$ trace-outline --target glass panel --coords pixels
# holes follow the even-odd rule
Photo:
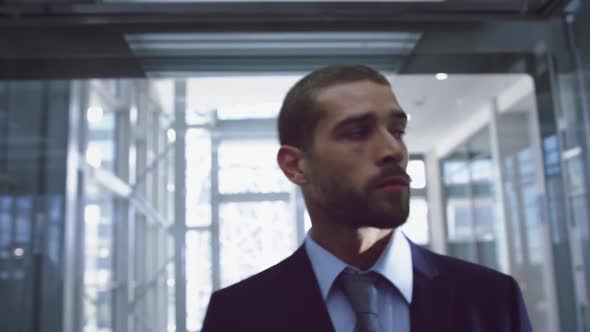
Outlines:
[[[271,141],[255,141],[241,140],[239,141],[230,141],[222,142],[219,147],[219,192],[225,194],[247,192],[254,193],[287,192],[291,191],[292,185],[286,178],[280,169],[276,161],[276,154],[279,147],[278,143]]]
[[[0,198],[0,261],[9,258],[11,254],[12,230],[12,205],[13,199],[11,196],[3,195]],[[8,269],[3,266],[0,270],[0,279],[6,279],[7,277]]]
[[[543,218],[540,214],[543,208],[539,201],[539,180],[544,175],[538,173],[540,146],[536,156],[534,146],[531,141],[530,114],[531,109],[524,112],[517,112],[501,114],[498,118],[499,132],[499,146],[504,176],[506,232],[509,250],[513,253],[509,258],[511,273],[519,282],[524,291],[524,297],[528,307],[529,314],[536,331],[552,331],[551,324],[552,311],[551,306],[555,304],[551,289],[548,285],[550,272],[553,268],[547,258],[547,253],[550,249],[551,242],[546,225],[542,222]],[[551,148],[545,152],[546,167],[545,172],[552,174],[559,172],[560,164],[559,156],[554,151],[559,147],[550,140],[545,142],[545,148]],[[554,236],[560,237],[559,233],[555,231]]]
[[[405,224],[401,228],[404,234],[413,242],[420,245],[427,245],[429,241],[428,207],[427,202],[425,198],[419,197],[419,198],[410,198],[410,214]]]
[[[115,130],[115,110],[110,105],[116,105],[116,92],[107,81],[89,80],[90,88],[90,95],[87,109],[85,113],[88,129],[88,142],[86,154],[86,159],[88,163],[94,167],[100,167],[109,170],[114,171],[114,163],[115,157],[114,152]]]
[[[97,331],[104,332],[111,331],[112,326],[111,307],[111,295],[113,264],[112,250],[113,246],[113,199],[112,195],[102,190],[94,184],[90,183],[89,186],[95,188],[87,191],[87,197],[84,212],[84,315],[84,332],[91,332]]]
[[[273,118],[277,116],[280,109],[283,97],[291,86],[299,79],[300,75],[278,76],[231,76],[194,78],[188,80],[187,107],[187,123],[192,124],[200,124],[210,122],[213,110],[217,113],[218,119]],[[227,97],[227,92],[231,91],[231,98]]]
[[[205,231],[188,231],[186,235],[186,278],[187,282],[186,286],[187,296],[187,329],[190,331],[199,331],[201,327],[212,290],[211,236],[209,232]]]
[[[447,228],[450,254],[470,261],[488,266],[495,269],[501,270],[499,253],[503,245],[502,219],[495,217],[497,205],[495,194],[493,171],[493,163],[491,158],[490,135],[489,129],[486,127],[470,137],[452,153],[452,155],[443,161],[443,173],[445,185]]]
[[[411,179],[411,188],[422,189],[426,188],[426,181],[425,166],[423,160],[409,160],[407,168],[407,172]]]
[[[167,332],[176,332],[176,325],[175,321],[176,315],[175,275],[174,263],[173,265],[172,261],[167,267],[167,277],[166,284],[168,288],[167,295],[168,295],[167,302],[167,315],[168,319],[167,324]],[[169,252],[174,252],[173,248],[170,248]]]
[[[241,280],[265,269],[285,258],[293,252],[297,244],[296,226],[293,218],[285,211],[289,211],[289,204],[285,202],[250,202],[246,203],[225,203],[220,206],[220,236],[221,250],[220,255],[221,277],[221,286],[225,287]]]
[[[186,136],[186,161],[187,165],[186,174],[186,224],[189,226],[205,226],[211,224],[211,176],[211,144],[210,137],[208,132],[200,129],[188,129]]]

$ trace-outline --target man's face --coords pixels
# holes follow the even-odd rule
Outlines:
[[[309,181],[304,189],[308,201],[330,218],[331,222],[344,223],[356,228],[367,226],[381,228],[393,228],[405,223],[409,212],[409,177],[405,171],[409,159],[403,136],[406,127],[407,117],[399,105],[390,87],[369,81],[360,81],[351,83],[340,84],[323,89],[317,96],[317,105],[323,114],[314,132],[314,139],[311,149],[305,156],[309,173]]]

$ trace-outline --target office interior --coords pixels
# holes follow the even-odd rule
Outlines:
[[[590,3],[581,0],[289,1],[46,0],[0,1],[0,158],[0,327],[7,332],[56,332],[199,331],[211,293],[262,270],[287,257],[302,243],[311,224],[300,191],[283,176],[276,163],[276,119],[282,99],[290,86],[309,71],[328,64],[356,63],[369,65],[385,74],[409,118],[406,140],[410,152],[411,212],[403,232],[413,241],[436,252],[474,262],[513,276],[521,287],[535,332],[590,332],[590,202]]]

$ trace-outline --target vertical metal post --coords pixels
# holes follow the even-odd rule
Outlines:
[[[136,214],[136,209],[132,203],[128,201],[127,220],[126,249],[128,260],[127,273],[127,290],[125,296],[125,303],[127,307],[126,326],[128,331],[135,331],[134,308],[130,305],[134,302],[136,286],[136,277],[137,273],[135,261],[136,257],[136,225],[137,221]],[[139,109],[138,104],[140,85],[136,82],[132,82],[129,93],[130,95],[129,112],[128,116],[129,126],[128,165],[128,183],[135,183],[137,180],[137,153],[136,134],[138,123],[138,116]]]
[[[115,332],[128,332],[128,318],[130,314],[128,305],[129,271],[129,259],[132,253],[128,248],[129,221],[130,217],[128,213],[130,205],[128,200],[117,198],[114,203],[115,212],[114,235],[113,253],[114,275],[115,287],[113,293],[113,304],[111,309],[113,320],[113,328]],[[127,100],[126,109],[118,110],[116,114],[115,130],[116,140],[116,147],[115,168],[117,176],[129,183],[129,159],[131,139],[129,134],[131,130],[129,111],[129,103]],[[125,85],[126,89],[122,92],[128,97],[130,97],[130,85]]]
[[[175,312],[176,332],[186,332],[186,288],[185,263],[186,205],[186,187],[185,180],[186,162],[185,151],[186,121],[185,117],[186,103],[186,81],[182,80],[175,81],[174,89],[175,101],[174,105],[176,138],[175,145],[175,172],[174,176],[175,186],[175,224],[174,241],[175,239],[174,252],[175,282],[175,293],[176,305]]]
[[[211,168],[210,172],[211,176],[211,240],[212,251],[211,249],[212,271],[212,287],[213,291],[218,290],[221,286],[220,234],[219,201],[219,172],[218,174],[219,167],[218,152],[220,141],[219,132],[217,128],[218,119],[217,112],[213,112],[212,120],[211,143]]]
[[[66,194],[64,236],[64,283],[63,292],[64,306],[62,319],[63,323],[62,332],[77,332],[83,330],[83,274],[84,264],[83,257],[84,233],[83,174],[79,167],[83,160],[85,151],[85,121],[84,112],[87,102],[87,82],[73,81],[71,85],[71,93],[69,111],[67,158]]]
[[[430,244],[430,249],[441,254],[447,254],[448,251],[446,231],[444,197],[443,192],[443,180],[441,174],[439,157],[434,149],[425,155],[425,166],[427,181],[427,195],[429,210],[428,216]]]
[[[496,228],[497,232],[499,247],[499,261],[501,271],[509,275],[512,269],[509,254],[514,251],[509,242],[509,236],[508,231],[511,229],[508,224],[509,217],[507,216],[508,212],[505,206],[507,201],[504,189],[505,179],[505,174],[503,164],[503,158],[501,150],[500,132],[498,127],[498,103],[496,99],[490,112],[490,140],[492,160],[495,161],[494,175],[495,195]]]

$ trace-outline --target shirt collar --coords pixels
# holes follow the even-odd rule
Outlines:
[[[411,252],[409,242],[401,231],[396,229],[382,254],[374,265],[368,270],[378,273],[398,288],[400,292],[410,304],[412,299],[413,279],[413,270]],[[323,248],[316,242],[312,238],[308,232],[304,244],[321,291],[324,300],[326,300],[330,290],[335,280],[342,271],[344,269],[349,266],[338,258]]]

